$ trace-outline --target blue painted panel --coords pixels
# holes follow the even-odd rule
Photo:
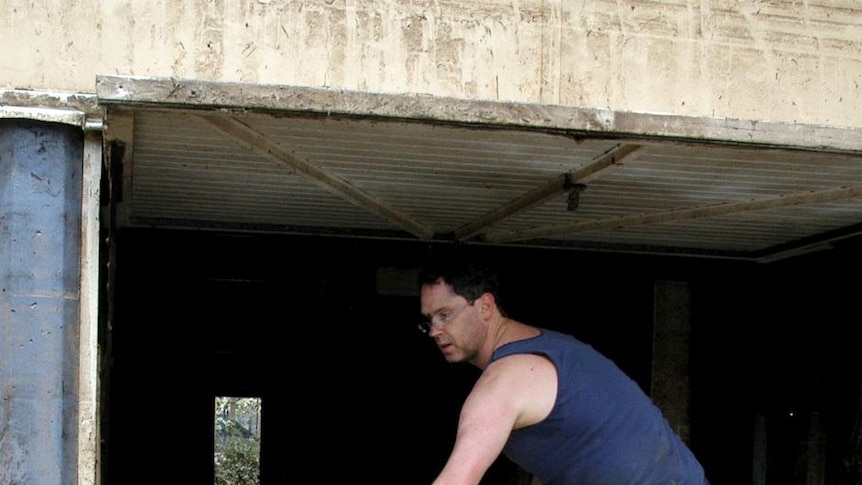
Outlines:
[[[75,468],[76,432],[77,346],[80,264],[81,178],[84,136],[78,127],[27,120],[0,120],[0,395],[3,401],[0,411],[0,429],[4,430],[4,446],[0,448],[0,463],[8,464],[0,469],[0,483],[37,483],[49,485],[75,483],[77,472]]]

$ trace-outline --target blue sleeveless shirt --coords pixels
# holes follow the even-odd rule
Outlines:
[[[504,454],[515,463],[539,478],[542,485],[703,485],[705,481],[703,469],[691,451],[672,429],[661,412],[633,380],[626,375],[610,360],[588,345],[567,334],[543,329],[540,336],[509,343],[495,350],[489,362],[515,354],[533,354],[546,356],[556,368],[558,377],[557,397],[550,414],[541,422],[512,432],[504,448]]]

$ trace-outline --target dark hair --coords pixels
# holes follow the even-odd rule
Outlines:
[[[434,284],[441,281],[451,286],[453,292],[463,297],[471,304],[485,293],[489,293],[494,296],[501,313],[505,314],[500,301],[499,277],[497,272],[489,265],[479,262],[471,262],[457,256],[451,256],[430,259],[420,271],[418,280],[419,286]]]

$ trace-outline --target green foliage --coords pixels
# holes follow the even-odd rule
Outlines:
[[[259,442],[254,438],[245,438],[234,436],[228,436],[223,440],[216,440],[215,457],[215,485],[259,485],[260,453]]]
[[[217,397],[215,403],[215,433],[214,437],[215,485],[259,485],[260,453],[259,428],[256,423],[259,423],[261,403],[260,398]]]

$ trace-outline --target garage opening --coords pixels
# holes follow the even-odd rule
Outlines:
[[[691,445],[714,483],[800,483],[800,473],[852,483],[852,465],[859,463],[860,372],[846,315],[855,315],[858,286],[833,277],[859,265],[859,198],[862,170],[847,132],[817,132],[806,139],[836,139],[842,150],[814,152],[810,147],[788,147],[804,127],[790,131],[766,127],[759,144],[679,142],[684,132],[662,137],[585,136],[578,130],[507,129],[498,115],[523,112],[526,125],[548,113],[522,106],[444,105],[441,124],[367,116],[376,107],[392,108],[388,115],[435,113],[437,101],[307,93],[234,88],[269,99],[314,100],[365,110],[362,118],[291,112],[262,115],[213,104],[178,110],[163,107],[187,90],[189,103],[213,103],[206,85],[135,88],[120,79],[108,120],[112,202],[111,255],[112,314],[106,332],[108,361],[102,421],[106,424],[102,464],[106,483],[161,482],[166,464],[180,483],[209,483],[217,477],[215,414],[220,397],[260,399],[259,483],[348,482],[372,472],[383,483],[431,483],[451,450],[459,408],[476,377],[475,368],[448,365],[415,326],[419,305],[409,277],[429,252],[442,245],[463,248],[500,264],[507,283],[509,314],[534,324],[571,333],[607,354],[649,393],[653,360],[654,287],[659,280],[691,284]],[[501,458],[482,485],[517,485],[524,477],[512,464]],[[662,118],[643,115],[617,119],[661,130]],[[473,112],[471,123],[499,122],[485,131],[451,118]],[[564,120],[596,120],[601,113],[565,112]],[[152,406],[152,395],[172,395],[173,407]],[[724,132],[727,126],[714,120],[706,133]],[[156,94],[128,101],[128,92]],[[737,125],[727,132],[751,134]]]

